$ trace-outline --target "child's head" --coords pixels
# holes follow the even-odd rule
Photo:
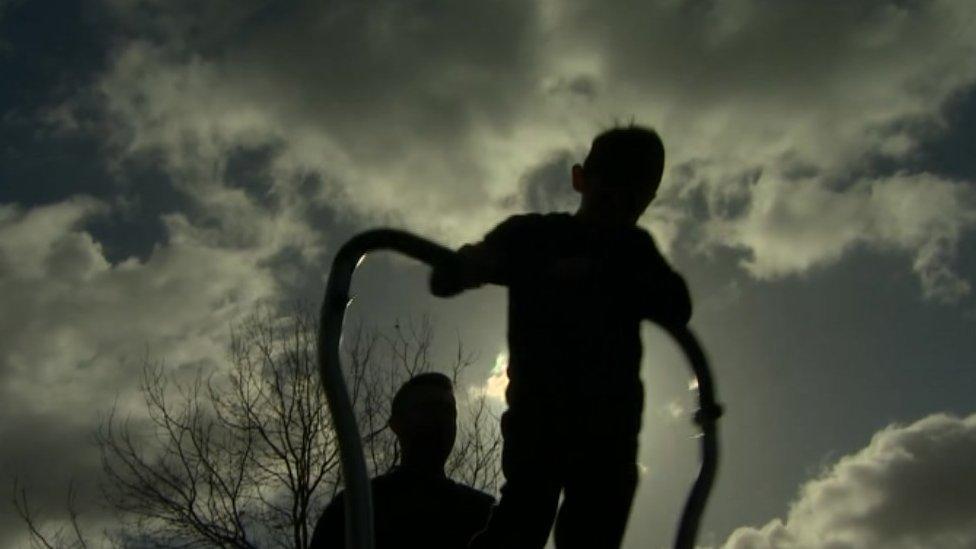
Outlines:
[[[608,130],[600,134],[593,140],[590,151],[582,165],[573,165],[573,188],[582,194],[581,213],[595,220],[617,224],[634,224],[653,199],[661,180],[664,164],[664,150],[662,141],[653,129],[632,125]]]

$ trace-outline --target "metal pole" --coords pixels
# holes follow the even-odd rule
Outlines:
[[[698,406],[694,419],[701,429],[700,445],[701,463],[698,475],[685,504],[674,547],[678,549],[694,549],[700,521],[717,473],[719,457],[717,421],[722,414],[722,408],[716,401],[713,378],[704,352],[694,335],[687,327],[675,327],[663,326],[681,348],[691,369],[697,384]]]
[[[345,481],[346,539],[347,549],[374,549],[373,517],[370,484],[359,430],[341,367],[339,345],[352,276],[361,259],[369,252],[385,249],[401,253],[431,266],[457,264],[460,260],[452,250],[406,232],[393,229],[375,229],[358,234],[341,247],[333,262],[321,310],[318,349],[320,373],[339,442],[343,477]],[[675,544],[676,549],[693,549],[700,519],[715,477],[718,462],[717,421],[722,409],[715,401],[713,383],[705,356],[694,335],[685,327],[664,327],[680,347],[688,360],[698,384],[699,409],[694,418],[702,430],[701,445],[702,463],[699,474],[685,505]]]

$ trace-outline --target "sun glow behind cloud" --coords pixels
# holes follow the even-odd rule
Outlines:
[[[469,394],[474,397],[484,397],[492,399],[502,404],[505,404],[505,394],[509,381],[507,372],[509,356],[507,351],[502,351],[497,354],[494,365],[490,372],[489,376],[482,385],[469,387]]]

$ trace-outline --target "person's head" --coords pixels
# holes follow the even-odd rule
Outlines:
[[[404,462],[434,468],[442,468],[453,449],[456,435],[456,404],[453,392],[453,383],[446,375],[430,372],[414,376],[402,385],[393,398],[389,423],[391,428],[398,438],[403,452]]]
[[[589,152],[582,165],[577,164],[572,167],[573,188],[582,195],[580,212],[589,218],[603,223],[633,225],[648,206],[656,194],[664,170],[664,146],[658,134],[652,129],[634,125],[618,127],[600,133],[593,141]]]

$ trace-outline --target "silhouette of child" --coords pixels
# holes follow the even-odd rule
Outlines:
[[[503,437],[502,467],[506,481],[487,527],[472,541],[471,548],[543,548],[555,520],[556,547],[614,548],[621,544],[637,482],[637,456],[644,392],[638,371],[641,357],[640,320],[649,319],[665,324],[687,324],[692,309],[686,284],[659,253],[649,233],[635,225],[655,195],[663,173],[664,149],[656,131],[637,126],[610,129],[595,138],[583,165],[572,166],[572,186],[582,197],[577,213],[515,215],[502,222],[477,243],[459,248],[460,265],[434,269],[430,281],[431,292],[444,298],[489,282],[508,287],[509,384],[506,393],[508,408],[500,420]]]

